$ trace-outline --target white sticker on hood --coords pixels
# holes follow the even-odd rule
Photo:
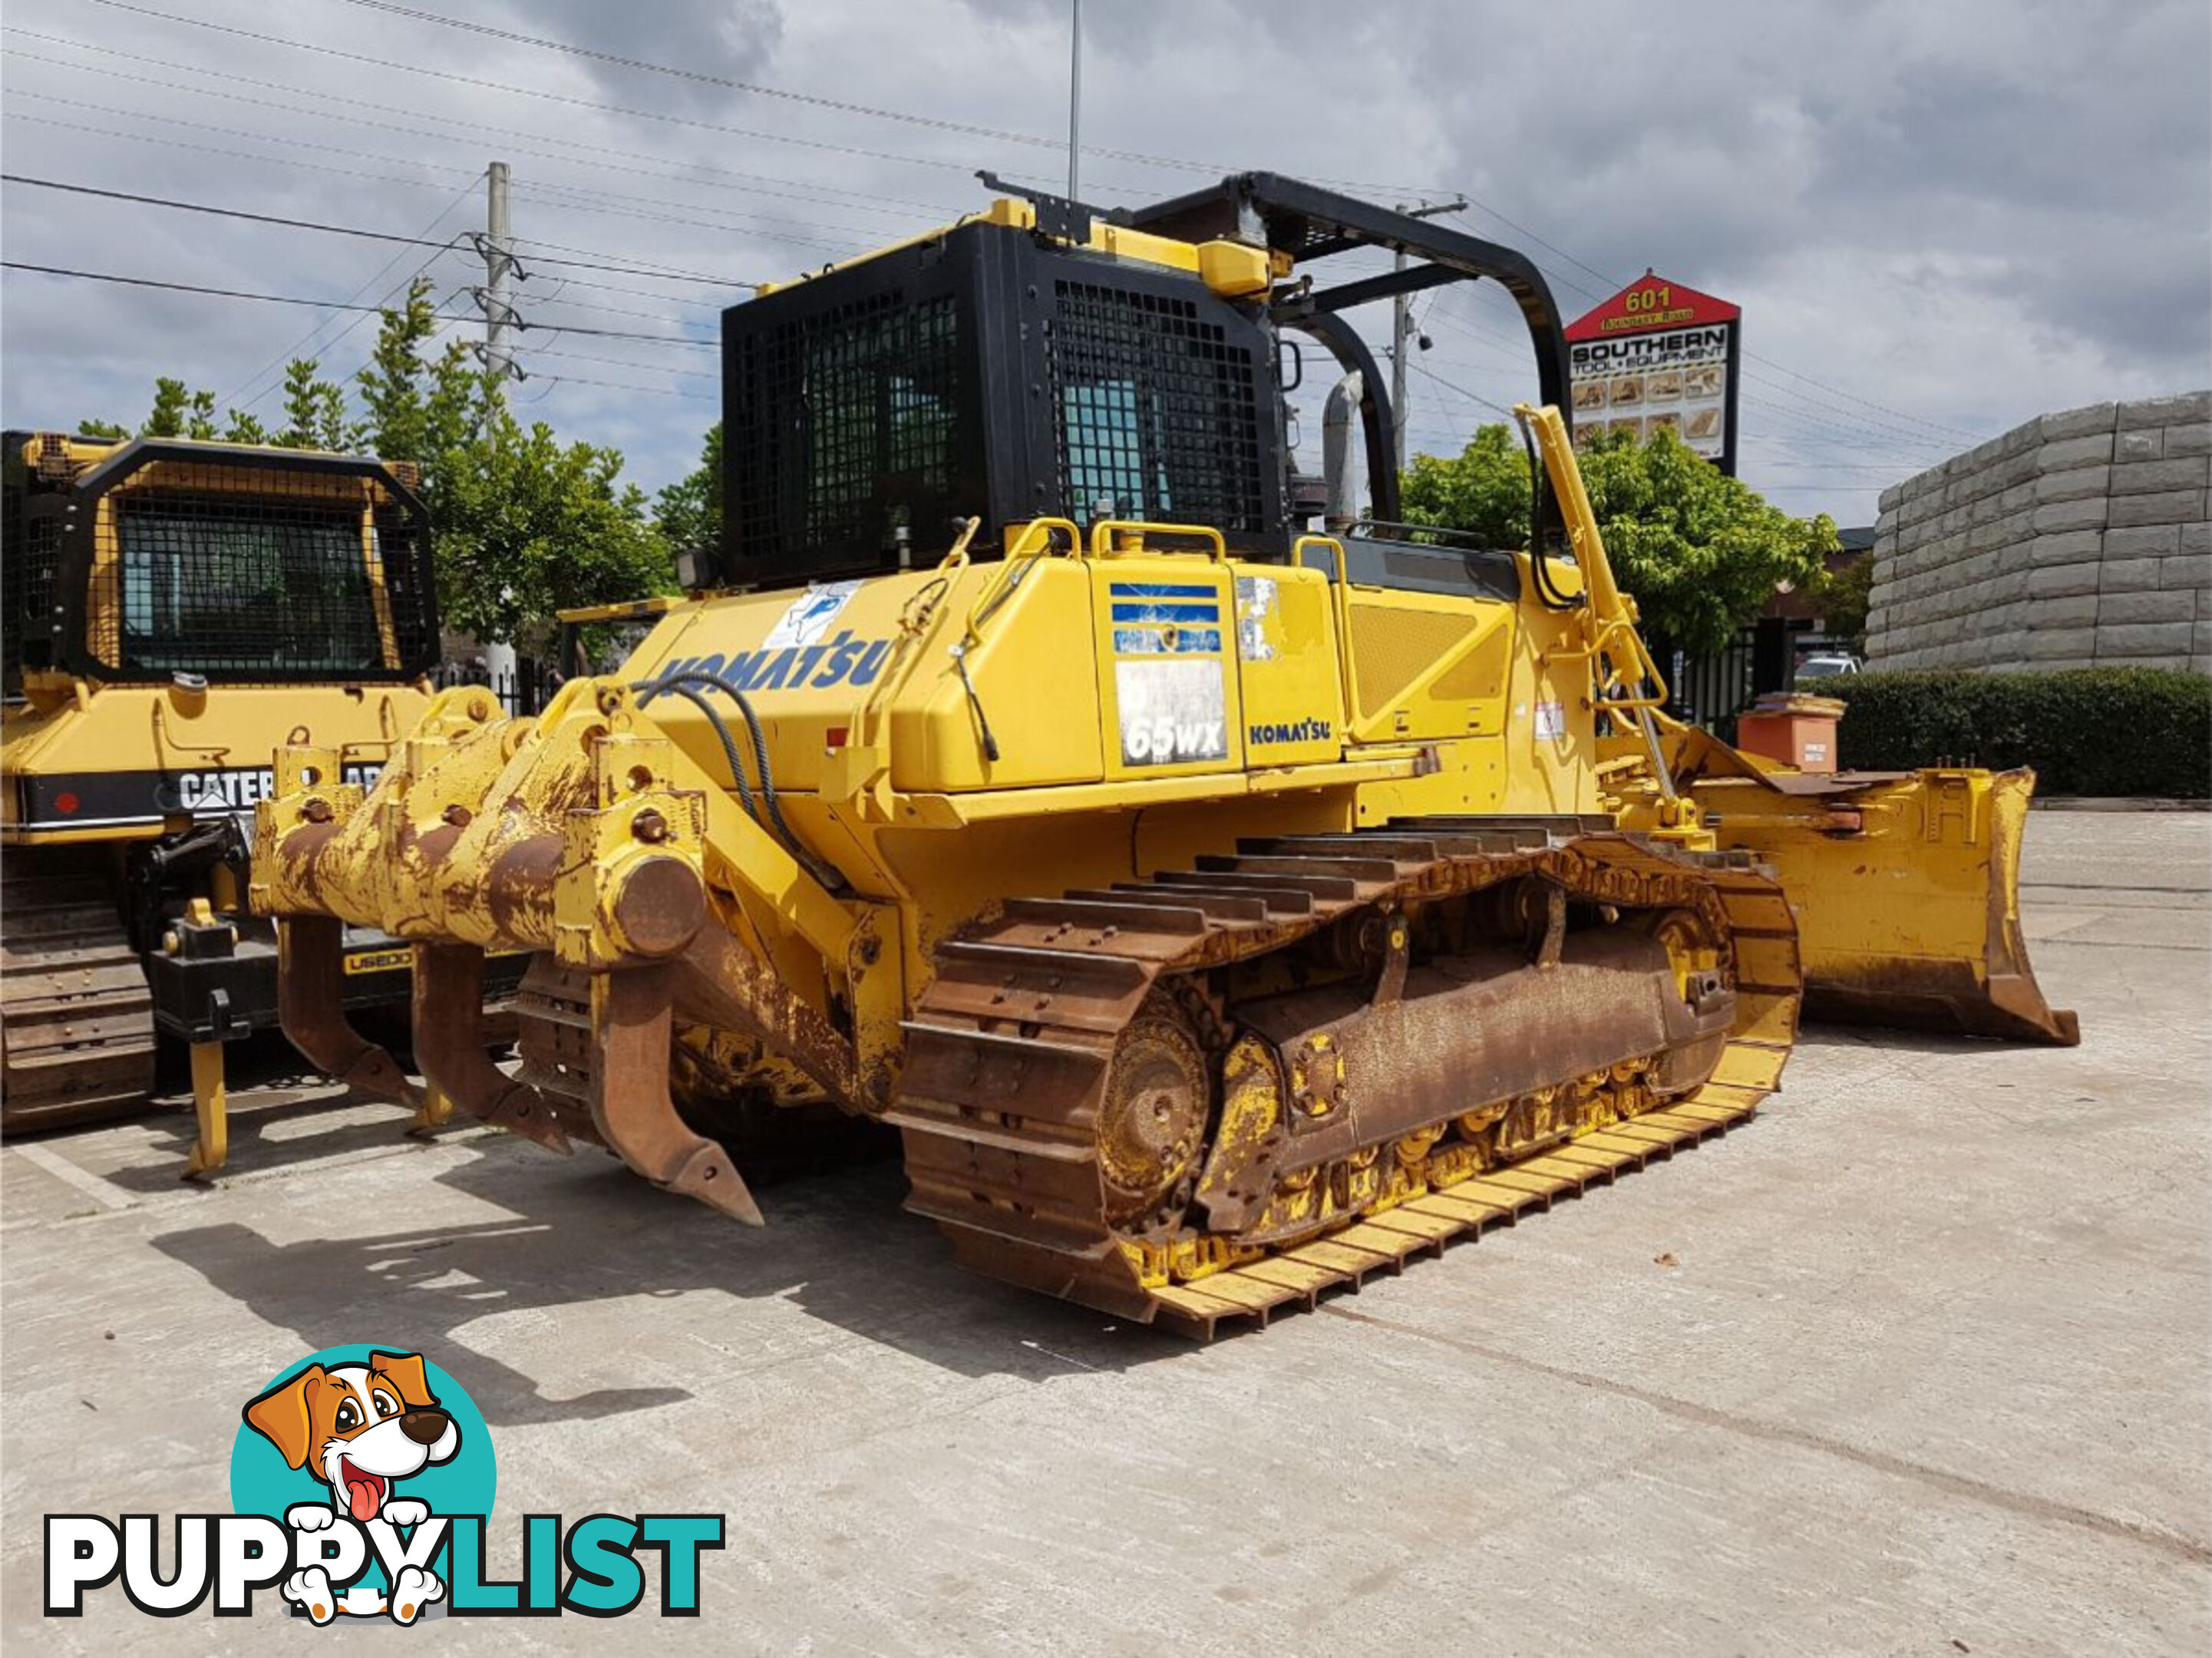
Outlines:
[[[1267,637],[1268,628],[1276,617],[1279,604],[1277,582],[1269,577],[1239,576],[1236,580],[1238,647],[1241,657],[1247,661],[1268,661],[1276,656],[1275,647]]]
[[[862,584],[859,580],[811,586],[793,604],[764,639],[761,648],[769,650],[808,646],[818,641]]]

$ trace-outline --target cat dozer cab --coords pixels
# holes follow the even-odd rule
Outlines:
[[[365,786],[431,705],[427,675],[439,649],[426,519],[404,469],[343,455],[156,439],[115,443],[14,432],[3,439],[6,708],[0,757],[1,1017],[0,1125],[10,1133],[142,1108],[156,1084],[156,1052],[165,1042],[188,1046],[200,1132],[189,1169],[204,1174],[224,1161],[223,1043],[279,1023],[275,927],[245,908],[251,814],[271,786],[270,753],[284,743],[313,742],[335,753],[341,774]],[[434,1109],[380,1051],[345,1042],[343,1008],[407,1001],[408,952],[389,938],[356,933],[340,952],[336,981],[308,987],[328,1002],[285,1010],[301,1047],[325,1070],[389,1096]]]
[[[1201,1333],[1344,1285],[1728,1129],[1776,1087],[1794,1038],[1802,981],[1790,894],[1757,857],[1718,847],[1693,795],[1671,786],[1632,833],[1601,772],[1601,727],[1638,733],[1653,776],[1668,775],[1656,675],[1613,576],[1571,454],[1560,322],[1541,277],[1517,252],[1288,179],[1247,174],[1144,212],[1109,216],[1048,197],[1000,200],[961,223],[773,291],[725,313],[725,568],[662,616],[617,673],[570,679],[536,721],[492,720],[458,697],[437,702],[373,790],[346,781],[331,752],[289,748],[261,814],[254,903],[282,920],[285,974],[336,983],[340,924],[383,926],[415,945],[415,1053],[430,1082],[470,1110],[556,1150],[604,1145],[652,1181],[757,1223],[742,1170],[711,1132],[732,1107],[830,1101],[901,1131],[914,1210],[939,1222],[967,1265],[1042,1291]],[[1397,531],[1392,416],[1347,308],[1442,282],[1502,283],[1527,319],[1540,399],[1516,411],[1541,455],[1534,552],[1445,548]],[[1358,373],[1376,523],[1313,532],[1310,483],[1291,474],[1282,386],[1294,334]],[[486,950],[534,951],[520,996],[521,1069],[485,1064],[476,1011]],[[1338,255],[1401,250],[1405,270],[1330,281]]]

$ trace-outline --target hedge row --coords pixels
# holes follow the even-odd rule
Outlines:
[[[1950,760],[2000,768],[2032,766],[2045,796],[2212,798],[2212,677],[2171,669],[2096,668],[2043,673],[1899,671],[1824,679],[1806,688],[1849,701],[1839,731],[1839,762],[1846,768],[1893,769]]]

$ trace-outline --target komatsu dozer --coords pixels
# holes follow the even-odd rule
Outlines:
[[[271,923],[246,911],[247,825],[271,782],[270,752],[286,741],[326,744],[344,775],[364,785],[431,705],[428,674],[439,653],[428,523],[409,469],[362,457],[151,437],[118,442],[16,431],[0,440],[3,496],[5,722],[0,725],[0,835],[5,877],[0,924],[0,1129],[11,1133],[138,1109],[157,1086],[156,1057],[167,1044],[188,1049],[199,1132],[186,1172],[210,1174],[225,1161],[224,1044],[279,1023],[276,944]],[[329,1040],[340,1009],[407,1003],[408,948],[358,929],[343,941],[325,1020],[295,1009],[290,1019],[308,1056],[333,1074],[434,1116],[432,1102],[380,1051]]]
[[[1664,693],[1608,564],[1571,450],[1559,319],[1536,269],[1513,251],[1291,180],[1254,173],[1142,212],[1109,215],[1050,197],[1008,197],[957,225],[766,293],[725,314],[725,546],[615,673],[570,679],[536,720],[502,719],[468,692],[441,697],[371,790],[313,745],[287,748],[260,815],[253,901],[279,920],[286,981],[335,983],[341,925],[379,926],[414,945],[415,1054],[429,1082],[468,1110],[555,1150],[602,1145],[652,1181],[754,1224],[761,1214],[718,1128],[735,1108],[830,1102],[900,1131],[915,1211],[939,1223],[967,1266],[1114,1314],[1202,1332],[1317,1296],[1726,1130],[1775,1089],[1793,1042],[1802,985],[1798,924],[1770,859],[1720,844],[1655,712]],[[1531,550],[1449,547],[1398,527],[1391,413],[1346,308],[1443,282],[1498,282],[1528,320],[1540,399],[1516,410],[1541,459]],[[1374,520],[1313,533],[1311,490],[1288,466],[1285,393],[1297,334],[1360,374]],[[518,1071],[488,1061],[477,1021],[486,951],[526,950]],[[1407,266],[1322,286],[1314,268],[1376,248],[1407,253]],[[1607,750],[1626,735],[1655,798]]]

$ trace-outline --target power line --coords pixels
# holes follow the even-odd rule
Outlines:
[[[1060,137],[1018,132],[835,99],[626,57],[582,46],[427,12],[386,0],[344,0],[349,3],[416,21],[599,61],[629,69],[828,109],[989,139],[1060,151],[1067,146]],[[1243,170],[1236,165],[1085,144],[1085,154],[1159,167],[1224,174]],[[1404,191],[1404,186],[1375,185],[1370,182],[1316,179],[1320,182],[1354,182],[1358,187]]]
[[[1434,382],[1468,399],[1509,418],[1513,418],[1511,410],[1455,383],[1418,362],[1412,362],[1408,366]]]
[[[536,296],[535,302],[540,307],[551,305],[562,305],[599,314],[612,315],[667,324],[672,326],[690,326],[691,320],[663,313],[606,305],[597,301],[564,298],[557,292]],[[567,278],[556,278],[556,282],[566,282]]]
[[[344,301],[256,293],[104,272],[98,272],[11,260],[0,260],[0,268],[61,277],[264,302],[316,307],[337,311],[377,313],[380,307]],[[473,318],[439,316],[440,321],[473,321]]]
[[[972,175],[973,162],[881,150],[764,131],[741,128],[607,104],[602,101],[466,76],[421,64],[376,58],[316,43],[296,40],[194,17],[163,12],[118,0],[91,0],[95,3],[167,21],[330,57],[364,65],[422,76],[457,84],[646,119],[698,127],[732,136],[888,161],[931,167]]]
[[[832,242],[731,222],[732,217],[757,217],[754,216],[728,214],[723,210],[697,207],[654,197],[601,191],[574,185],[524,180],[516,183],[516,190],[573,208],[619,216],[655,220],[741,235],[749,235],[792,246],[809,249],[842,258],[866,250],[871,245],[866,241]],[[687,210],[690,215],[710,214],[716,217],[685,216],[685,213],[655,213],[618,204],[627,203]],[[593,201],[614,203],[615,206],[594,206]]]
[[[358,227],[339,226],[177,199],[149,196],[15,174],[0,174],[0,181],[289,228],[446,250],[458,246],[460,237],[438,241]],[[763,284],[757,282],[544,255],[532,255],[532,263],[696,282],[703,285],[756,289]],[[462,188],[465,191],[483,175],[480,168]],[[16,96],[39,96],[42,94],[17,93]]]
[[[588,107],[613,108],[593,100],[469,77],[416,64],[378,58],[325,45],[264,33],[201,18],[165,12],[125,0],[91,0],[94,3],[142,15],[362,64],[528,96],[536,96]],[[1059,150],[1064,147],[1060,139],[940,122],[937,118],[864,106],[837,106],[834,100],[728,81],[637,60],[616,60],[655,72],[846,108],[885,118],[949,129],[1006,142]],[[785,134],[722,128],[737,135],[898,161],[972,171],[972,163],[829,143]],[[1225,174],[1244,170],[1237,165],[1086,145],[1085,153],[1163,168]],[[1400,193],[1418,192],[1419,185],[1314,176],[1314,182],[1358,189]],[[537,37],[516,36],[519,40],[562,52],[591,55],[590,50]],[[425,21],[472,27],[429,14],[419,14]],[[665,118],[645,112],[619,111],[647,118]]]
[[[1841,416],[1818,404],[1803,393],[1759,375],[1747,374],[1747,379],[1753,383],[1771,387],[1778,395],[1808,405],[1808,411],[1781,405],[1771,405],[1777,415],[1808,422],[1822,429],[1856,435],[1857,442],[1846,436],[1835,440],[1850,446],[1887,449],[1916,446],[1930,451],[1947,446],[1935,439],[1924,437],[1890,423],[1870,421],[1863,416]],[[98,191],[88,187],[58,185],[51,181],[30,180],[58,188],[77,188],[88,194],[105,194],[118,199],[139,201],[195,211],[222,213],[239,217],[307,228],[321,228],[341,234],[386,240],[402,240],[386,233],[351,227],[315,226],[304,222],[246,213],[242,211],[115,191]],[[735,230],[745,234],[744,228],[711,219],[652,213],[632,206],[618,206],[590,210],[712,229]],[[1518,355],[1498,335],[1462,322],[1439,304],[1432,309],[1432,315],[1453,331],[1492,344],[1511,361]],[[610,265],[598,266],[621,274],[640,275],[656,280],[695,280],[658,270]],[[611,201],[633,199],[611,197],[605,192],[592,191],[579,186],[555,185],[541,187],[574,196]],[[778,237],[769,231],[770,237],[838,253],[848,250],[842,247],[799,238]],[[541,263],[568,265],[580,269],[594,268],[593,262],[561,258],[549,255],[540,257]],[[717,278],[696,277],[698,281],[731,286],[749,286]],[[51,94],[29,93],[18,94],[70,104],[72,100],[51,98]],[[660,202],[656,198],[643,198],[647,206],[674,207],[677,203]],[[108,110],[103,112],[131,115],[134,112]],[[176,118],[150,117],[166,122],[176,122]],[[704,209],[694,211],[718,214],[718,210]],[[239,136],[258,137],[264,135],[241,132]],[[368,158],[391,160],[394,164],[405,165],[396,158]],[[235,132],[234,129],[215,128],[217,131]],[[199,126],[204,124],[177,122],[181,125]],[[339,150],[335,153],[350,155],[359,153]],[[183,88],[177,89],[197,92],[198,88]],[[1801,375],[1809,384],[1819,384]],[[100,110],[100,106],[82,106]]]
[[[154,197],[14,173],[0,173],[0,181],[114,200],[238,219],[276,226],[442,250],[454,246],[456,239],[437,241],[362,228],[341,226]]]
[[[1929,421],[1875,403],[1788,367],[1771,359],[1747,351],[1745,355],[1762,365],[1847,400],[1938,433],[1978,443],[1984,440],[1986,435]]]
[[[418,188],[445,189],[446,185],[421,178],[405,178],[337,167],[326,163],[234,149],[26,113],[11,106],[0,110],[0,118],[140,143],[158,143],[164,148],[295,168],[304,167],[331,175]],[[114,111],[13,88],[9,92],[9,100],[32,98],[141,119],[170,119],[142,115],[132,111]],[[465,170],[450,165],[414,162],[394,157],[362,156],[360,152],[337,150],[334,153],[448,174]],[[235,136],[276,140],[272,135],[240,131]],[[201,124],[185,123],[205,130],[233,132],[236,130],[201,127]]]
[[[577,385],[651,395],[675,396],[696,400],[717,400],[720,393],[695,392],[678,387],[656,387],[564,374],[546,374],[532,377],[547,380],[557,384]]]
[[[299,356],[334,319],[320,320],[293,345],[243,381],[222,400],[227,404],[235,405],[242,393]],[[404,251],[394,257],[349,298],[356,302],[383,282],[407,257]],[[476,179],[462,185],[422,233],[428,236],[475,188]],[[319,358],[362,325],[366,318],[356,315],[339,332],[315,347]],[[443,254],[434,253],[417,264],[403,282],[408,288]],[[281,379],[271,380],[242,406],[249,410],[276,387]],[[386,288],[377,303],[387,307],[399,288]]]
[[[1867,408],[1928,429],[1978,443],[1984,434],[1936,422],[1851,394],[1747,349],[1743,354],[1747,358]],[[1595,302],[1601,302],[1610,293],[1619,291],[1625,284],[1484,203],[1478,202],[1472,203],[1526,238],[1607,285],[1607,294],[1596,293],[1561,276],[1557,281]],[[1459,215],[1470,229],[1480,228]]]
[[[684,182],[699,182],[791,200],[817,203],[823,197],[844,197],[865,210],[889,214],[897,208],[951,215],[960,210],[940,203],[812,183],[807,180],[719,168],[687,167],[678,171],[624,167],[604,161],[592,164],[605,169]],[[317,91],[318,106],[337,103],[482,134],[637,161],[658,160],[647,154],[426,112],[396,108],[387,102]],[[298,94],[298,86],[131,52],[114,47],[46,34],[6,24],[6,33],[176,72],[280,93]],[[16,58],[205,96],[222,95],[210,88],[131,76],[17,50]],[[584,100],[560,98],[563,101],[635,118],[657,120],[741,137],[759,136],[715,124],[656,112],[632,110]],[[296,106],[234,97],[231,101],[325,118],[331,112],[324,107],[302,110]],[[798,185],[805,193],[794,194],[767,187],[777,185]],[[389,120],[362,123],[389,127]],[[560,94],[530,93],[552,99]]]
[[[1744,393],[1744,402],[1750,409],[1764,410],[1772,419],[1798,422],[1799,431],[1812,430],[1834,434],[1819,440],[1841,447],[1893,452],[1915,449],[1933,452],[1948,447],[1939,440],[1859,425],[1844,423],[1799,407],[1769,401],[1764,393]]]
[[[681,80],[831,110],[993,140],[1059,149],[1066,148],[1060,140],[879,107],[633,58],[574,44],[539,37],[466,20],[428,13],[385,0],[345,0],[349,3],[411,20]],[[1196,165],[1130,153],[1100,150],[1098,154],[1163,165]]]
[[[258,293],[11,260],[0,260],[0,268],[61,277],[249,301],[351,312],[380,313],[382,307],[345,301]],[[562,324],[535,324],[518,319],[514,325],[526,331],[542,330],[549,334],[686,343],[708,349],[720,349],[715,341]],[[480,317],[434,313],[434,319],[441,323],[480,322]]]
[[[45,93],[18,90],[12,94],[103,113],[178,125],[240,137],[270,139],[276,136],[222,126],[179,117],[98,105]],[[317,109],[247,98],[233,98],[231,101],[288,114],[356,121],[393,134],[425,138],[442,143],[459,143],[469,142],[451,135],[403,126],[386,121],[374,121]],[[805,237],[788,235],[771,228],[726,226],[766,240],[817,249],[832,248],[832,245]],[[381,160],[398,166],[411,164],[404,158],[363,156],[362,152],[350,151],[338,147],[287,138],[283,142],[300,143],[303,147],[361,159]],[[120,75],[112,78],[134,81],[197,94],[204,89],[165,82],[149,81],[145,77]],[[558,161],[571,161],[573,158],[546,154],[524,146],[505,145],[510,152]],[[619,172],[637,172],[649,177],[680,181],[678,175],[623,167],[606,163],[591,164]],[[808,226],[811,228],[845,230],[859,235],[873,235],[854,226]],[[865,243],[836,244],[835,251]],[[780,222],[763,219],[762,223],[771,225]],[[580,190],[583,186],[558,186]],[[758,218],[762,216],[740,215],[737,216]]]
[[[386,0],[345,0],[380,12],[656,74],[836,110],[1009,143],[1059,149],[1060,139],[1000,130],[810,94],[613,54],[565,42],[422,11]],[[142,15],[399,71],[428,75],[468,85],[595,107],[613,107],[534,88],[509,86],[412,64],[166,12],[121,0],[92,0],[95,3]],[[1851,402],[1929,430],[1977,440],[1979,434],[1926,420],[1843,391],[1759,355],[1746,351],[1749,358]],[[1529,240],[1603,282],[1614,279],[1489,204],[1470,199],[1474,206]],[[1139,151],[1094,149],[1095,154],[1143,165],[1206,173],[1236,171],[1231,166]],[[946,166],[962,164],[821,143],[789,136],[720,128],[743,136],[845,150],[883,159]],[[1594,300],[1602,296],[1563,276],[1562,283]],[[1346,180],[1322,180],[1361,188],[1403,189]],[[641,118],[677,119],[653,112],[623,111]],[[1462,214],[1462,222],[1480,230]]]
[[[217,212],[228,217],[236,217],[269,223],[277,223],[281,226],[288,226],[291,228],[304,228],[307,230],[321,230],[336,234],[352,234],[356,237],[367,237],[370,239],[381,239],[385,241],[414,241],[415,246],[437,246],[440,249],[453,244],[431,244],[420,239],[408,239],[392,233],[382,233],[379,230],[369,230],[351,226],[329,226],[325,223],[315,223],[312,222],[302,222],[299,219],[285,219],[270,215],[256,215],[252,212],[244,212],[234,208],[216,208],[206,203],[186,203],[183,202],[171,202],[160,197],[143,197],[118,191],[99,191],[92,186],[66,186],[63,184],[45,179],[21,179],[31,184],[43,184],[50,188],[75,188],[86,195],[106,195],[115,199],[122,199],[125,202],[138,202],[197,212]],[[752,283],[732,283],[726,279],[714,279],[710,276],[693,276],[686,272],[673,272],[670,270],[647,270],[644,268],[635,268],[631,265],[611,265],[608,264],[594,264],[591,261],[580,261],[577,259],[559,259],[548,254],[538,254],[538,258],[544,264],[562,264],[577,268],[598,268],[601,270],[614,270],[621,275],[635,275],[653,279],[684,281],[702,281],[705,283],[715,283],[719,286],[752,286]],[[744,234],[744,228],[719,222],[708,222],[693,217],[674,217],[671,215],[656,215],[653,212],[640,212],[633,208],[584,208],[584,210],[599,210],[602,212],[617,212],[623,217],[641,217],[644,219],[658,219],[672,223],[686,223],[690,226],[700,226],[703,228],[720,228],[724,230],[736,230]],[[1809,386],[1817,386],[1856,403],[1861,403],[1872,410],[1882,410],[1882,406],[1839,390],[1836,387],[1825,387],[1825,383],[1793,370],[1789,370],[1778,363],[1769,363],[1774,367],[1799,380],[1804,380]],[[1567,254],[1528,230],[1491,208],[1484,206],[1484,210],[1515,228],[1540,244],[1560,254],[1594,275],[1601,276],[1592,265],[1587,265],[1578,259],[1573,259],[1573,254]],[[1482,330],[1469,328],[1447,314],[1442,307],[1436,307],[1436,316],[1457,332],[1488,341],[1495,341],[1495,334],[1487,334]],[[1856,429],[1865,429],[1878,439],[1893,434],[1899,438],[1906,438],[1910,435],[1866,420],[1864,416],[1846,416],[1854,419]],[[600,197],[604,199],[615,199],[615,197],[608,197],[608,192],[592,192],[579,186],[534,186],[544,190],[588,197]],[[768,233],[754,233],[754,234],[768,234],[769,239],[779,239],[782,241],[790,241],[797,246],[816,246],[833,252],[842,252],[842,248],[834,248],[829,244],[813,244],[798,237],[781,237],[771,230]],[[1805,418],[1837,432],[1845,432],[1855,428],[1841,428],[1832,421],[1818,421],[1813,416],[1806,416],[1796,410],[1778,410],[1781,413],[1795,418]],[[202,70],[198,69],[185,69],[185,73],[199,73],[203,76],[213,76],[228,80],[237,80],[261,87],[268,87],[269,82],[254,82],[240,76],[223,76],[221,70]],[[1791,387],[1782,387],[1763,380],[1763,376],[1747,376],[1748,379],[1771,386],[1781,394],[1809,403],[1809,399],[1799,392],[1794,392]],[[302,111],[297,106],[281,106],[277,104],[265,104],[265,100],[241,100],[241,102],[262,102],[270,108],[281,108],[290,112],[303,112],[307,115],[325,115],[326,111]],[[667,321],[680,326],[679,319],[666,319],[663,317],[650,317],[643,313],[623,313],[616,307],[599,307],[614,314],[635,314],[639,317],[647,317],[652,321]],[[544,139],[544,142],[555,142],[572,149],[585,149],[599,153],[609,153],[598,146],[577,146],[565,143],[564,139]],[[1945,429],[1934,423],[1921,420],[1917,416],[1902,416],[1901,413],[1899,417],[1930,429]],[[28,97],[49,97],[50,101],[70,105],[74,100],[64,100],[40,93],[19,93]],[[220,131],[223,133],[234,133],[240,137],[264,137],[258,133],[240,133],[235,129],[206,129],[206,131]],[[365,160],[384,160],[391,164],[408,165],[410,161],[400,161],[398,157],[365,157]],[[196,122],[179,122],[173,118],[149,118],[175,124],[182,124],[185,126],[204,126]],[[332,146],[312,146],[312,149],[325,149],[338,155],[359,155],[350,150],[337,150]],[[1926,438],[1908,438],[1911,442],[1929,447],[1939,447]],[[146,15],[168,15],[168,13],[155,13],[142,7],[123,7],[136,11],[146,11]],[[175,90],[198,94],[204,89],[195,87],[175,87]],[[137,111],[100,111],[116,115],[137,115]],[[658,206],[679,206],[679,203],[669,203],[665,202],[656,202],[649,197],[645,201]],[[1879,440],[1875,443],[1866,443],[1857,447],[1890,447]],[[447,122],[447,118],[435,118],[432,115],[428,119],[436,119],[446,124],[454,124],[458,126],[468,126],[461,122]],[[434,133],[422,133],[422,137],[436,137],[446,143],[445,136]],[[99,112],[100,107],[93,104],[76,104],[82,108],[94,108]],[[58,60],[43,60],[28,52],[21,55],[29,55],[37,62],[58,62]],[[675,343],[703,343],[703,341],[675,341]],[[585,307],[584,301],[561,301]],[[580,279],[572,279],[577,282],[577,286],[592,286]],[[50,122],[57,126],[70,126],[66,122]],[[303,45],[303,42],[279,42],[279,45]],[[362,100],[338,100],[338,102],[362,102]],[[252,160],[274,160],[274,157],[252,157]],[[754,217],[754,215],[732,215],[732,217]],[[146,77],[130,77],[126,76],[126,80],[146,80]],[[708,207],[704,212],[715,212],[721,216],[721,210],[714,210]],[[615,288],[612,283],[599,283],[605,288]],[[92,51],[107,51],[98,46],[91,46]],[[136,58],[130,53],[117,53],[126,58]],[[1501,407],[1494,403],[1486,403],[1486,407]],[[84,45],[84,42],[66,42],[66,45]],[[59,64],[75,70],[76,64]],[[153,82],[153,84],[167,84],[173,87],[167,82]],[[112,0],[100,0],[100,4],[108,4]],[[131,135],[115,135],[115,137],[131,137]],[[159,62],[159,60],[137,60],[137,62]],[[101,131],[101,129],[80,129],[80,131]],[[759,175],[738,175],[738,177],[759,177]],[[28,33],[28,31],[15,31],[15,33]],[[542,246],[560,246],[560,244],[542,244]],[[657,338],[657,337],[639,337],[639,338]],[[1443,380],[1445,386],[1452,386],[1448,380]],[[33,35],[33,37],[45,39],[45,35]],[[1464,391],[1464,387],[1453,387],[1453,389]],[[858,192],[848,192],[848,195],[858,195]],[[518,88],[518,91],[526,91],[526,88]],[[483,129],[483,131],[495,131],[495,129]],[[27,118],[27,119],[38,119],[38,118]],[[396,129],[396,131],[407,131],[407,129]],[[557,45],[556,41],[550,45]]]
[[[1746,385],[1764,387],[1777,399],[1794,399],[1793,404],[1771,403],[1770,407],[1796,410],[1798,405],[1815,413],[1827,424],[1880,437],[1893,437],[1901,441],[1952,452],[1961,440],[1960,435],[1945,436],[1919,430],[1899,422],[1841,410],[1747,368],[1743,375]]]
[[[709,370],[686,370],[641,362],[634,359],[602,356],[547,346],[529,347],[537,357],[587,362],[603,366],[641,369],[668,374],[674,377],[713,380],[720,377],[716,373]]]

